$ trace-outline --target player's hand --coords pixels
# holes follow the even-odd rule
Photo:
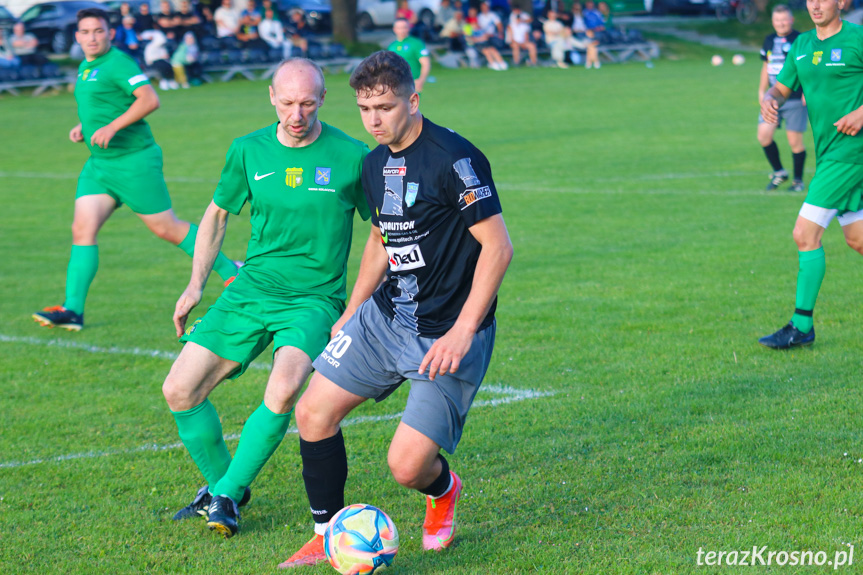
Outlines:
[[[851,136],[855,136],[859,134],[863,125],[863,112],[859,109],[844,116],[834,123],[838,132]]]
[[[772,124],[778,124],[778,114],[779,104],[776,99],[768,95],[761,102],[761,114],[765,121],[766,122]]]
[[[416,80],[415,81],[415,90],[417,93],[421,93],[423,89],[424,85],[424,81],[422,79],[418,79]]]
[[[91,145],[106,149],[108,148],[109,143],[116,133],[117,131],[109,125],[107,125],[97,130],[92,136],[90,141]]]
[[[455,324],[445,335],[436,340],[424,357],[418,371],[421,376],[429,368],[429,380],[433,381],[437,375],[443,375],[449,373],[455,373],[459,368],[461,359],[466,355],[470,348],[475,334],[474,330],[466,330]]]
[[[70,130],[69,135],[69,139],[74,143],[78,143],[83,142],[84,138],[81,124],[78,124]]]
[[[199,304],[202,298],[202,290],[188,286],[176,303],[175,310],[173,317],[173,321],[176,329],[176,334],[179,339],[184,333],[185,327],[189,314],[193,308]]]

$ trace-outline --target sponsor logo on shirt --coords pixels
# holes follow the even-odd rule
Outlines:
[[[460,210],[463,210],[472,204],[486,198],[491,197],[492,193],[488,186],[484,186],[480,188],[466,190],[459,198],[459,202]]]
[[[380,229],[383,231],[409,231],[415,229],[415,220],[400,222],[394,222],[380,221]]]
[[[398,166],[394,167],[390,166],[385,166],[383,169],[383,176],[402,176],[402,177],[406,176],[406,166]]]
[[[472,188],[480,185],[480,181],[477,176],[472,167],[470,158],[464,158],[457,161],[453,166],[458,175],[463,182],[466,188]]]
[[[407,190],[405,198],[406,206],[410,207],[414,205],[418,194],[419,183],[409,182],[407,184]]]
[[[425,263],[420,249],[417,243],[400,247],[387,247],[385,248],[389,256],[389,262],[390,270],[394,272],[399,271],[415,269],[424,267]]]
[[[147,77],[144,73],[133,76],[128,81],[131,87],[132,86],[143,81],[147,81]],[[95,70],[94,73],[95,75]]]
[[[292,188],[295,188],[301,185],[303,181],[302,172],[303,174],[303,168],[288,168],[285,170],[286,174],[286,179],[285,181],[286,185]]]
[[[327,168],[315,167],[315,176],[314,180],[316,184],[321,185],[329,185],[331,178],[331,168]]]
[[[823,54],[823,51],[816,51],[813,53],[813,57],[812,61],[813,65],[817,65],[821,62]]]

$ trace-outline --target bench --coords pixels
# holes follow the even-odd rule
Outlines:
[[[19,90],[25,89],[34,88],[32,96],[39,96],[47,90],[51,89],[55,91],[59,91],[69,84],[73,84],[76,80],[76,76],[70,76],[66,77],[61,77],[19,80],[0,82],[0,94],[6,92],[17,97],[20,93]]]

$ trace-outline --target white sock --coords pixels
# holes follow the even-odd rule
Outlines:
[[[327,523],[316,523],[318,522],[314,523],[314,531],[316,535],[324,535],[325,532],[328,525]]]

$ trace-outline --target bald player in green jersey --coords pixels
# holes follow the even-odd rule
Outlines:
[[[807,0],[807,7],[815,26],[814,30],[799,35],[793,44],[775,84],[765,95],[761,104],[762,115],[767,122],[776,123],[778,110],[794,90],[802,89],[807,102],[816,148],[816,171],[792,234],[799,250],[799,267],[795,310],[790,322],[778,331],[759,340],[762,345],[774,349],[783,349],[812,344],[814,340],[813,311],[826,268],[824,251],[821,242],[824,231],[835,216],[839,220],[847,245],[863,255],[863,138],[859,135],[863,122],[863,28],[840,19],[846,0]]]
[[[88,291],[98,269],[97,235],[102,226],[120,205],[126,203],[157,236],[177,246],[191,256],[194,248],[197,226],[178,219],[171,208],[171,201],[162,172],[162,154],[144,118],[160,107],[159,99],[147,78],[132,58],[110,45],[115,32],[108,26],[107,14],[99,9],[85,9],[78,12],[76,38],[86,57],[80,66],[75,88],[80,123],[71,130],[69,136],[72,142],[85,142],[91,153],[80,174],[76,193],[71,254],[67,270],[65,302],[60,306],[49,307],[31,316],[41,325],[77,331],[83,328],[84,306]],[[237,265],[220,252],[216,264],[216,271],[226,280],[236,274]]]
[[[405,59],[410,66],[415,86],[416,93],[421,93],[431,71],[431,58],[430,53],[423,41],[418,38],[410,36],[410,24],[407,19],[398,18],[393,25],[393,31],[397,39],[389,45],[387,50],[397,53]]]
[[[362,164],[369,147],[316,118],[325,96],[324,77],[318,64],[300,58],[282,62],[273,77],[269,95],[280,121],[232,142],[214,198],[201,221],[190,283],[176,304],[174,319],[178,336],[182,335],[190,311],[200,302],[203,290],[225,233],[229,214],[239,214],[245,203],[250,205],[252,231],[244,267],[202,319],[189,328],[182,339],[186,344],[164,383],[163,391],[183,442],[208,485],[201,488],[191,503],[177,513],[173,519],[208,516],[208,527],[229,538],[238,531],[239,508],[250,499],[249,486],[281,442],[289,426],[290,416],[301,388],[312,371],[312,359],[322,352],[345,310],[347,264],[355,211],[364,219],[371,217],[361,185]],[[233,460],[227,451],[218,414],[207,397],[224,379],[237,377],[273,341],[273,366],[260,407],[247,419]]]

